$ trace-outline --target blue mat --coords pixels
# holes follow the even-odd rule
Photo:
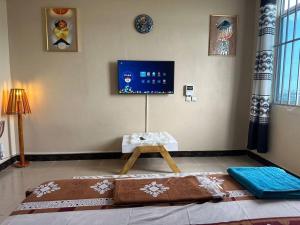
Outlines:
[[[227,171],[233,178],[255,196],[258,198],[277,199],[300,199],[300,179],[287,173],[283,170],[279,168],[275,167],[230,167]]]

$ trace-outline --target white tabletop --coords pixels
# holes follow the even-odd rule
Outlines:
[[[167,150],[170,151],[178,151],[178,143],[173,136],[172,136],[167,132],[149,132],[145,133],[134,133],[130,135],[125,135],[123,136],[122,149],[122,153],[129,153],[133,152],[136,147],[140,146],[151,145],[155,146],[160,145],[164,145]]]

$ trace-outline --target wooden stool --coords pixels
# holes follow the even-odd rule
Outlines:
[[[179,168],[177,166],[175,162],[170,155],[163,145],[159,145],[157,146],[142,146],[136,147],[133,153],[129,159],[127,161],[120,173],[121,174],[125,174],[132,168],[136,161],[142,153],[160,153],[161,155],[168,164],[174,173],[179,173],[181,172]]]

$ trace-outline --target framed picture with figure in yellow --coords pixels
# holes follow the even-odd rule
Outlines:
[[[77,21],[77,12],[75,8],[45,8],[45,18],[46,40],[46,50],[53,52],[78,52]]]

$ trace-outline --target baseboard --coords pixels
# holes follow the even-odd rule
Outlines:
[[[18,160],[19,156],[15,155],[16,156],[13,156],[9,159],[0,164],[0,171],[4,170],[5,169],[16,162]]]
[[[122,154],[121,152],[111,152],[103,153],[105,152],[101,153],[89,153],[67,154],[30,154],[26,155],[26,159],[30,161],[56,161],[77,160],[86,160],[109,159],[117,159],[121,158]],[[227,151],[182,151],[170,152],[171,156],[174,157],[206,157],[227,156],[238,156],[245,155],[247,154],[247,150],[229,150]],[[158,153],[146,153],[148,154],[143,154],[142,153],[141,158],[159,158],[162,156]]]
[[[234,156],[241,156],[246,155],[251,158],[265,166],[271,166],[278,167],[283,169],[287,172],[299,178],[299,176],[260,156],[256,154],[249,150],[222,150],[218,151],[182,151],[170,152],[171,157],[211,157]],[[87,153],[65,154],[30,154],[26,155],[26,159],[30,161],[58,161],[79,160],[87,160],[110,159],[119,159],[123,156],[121,152],[109,152],[105,153],[104,152],[100,153]],[[142,154],[140,158],[161,158],[161,155],[158,153],[151,153],[147,154]],[[17,160],[16,156],[15,159],[12,159],[12,164]],[[0,169],[1,171],[1,164]]]
[[[176,157],[209,157],[226,156],[240,156],[245,155],[247,154],[247,150],[221,150],[219,151],[184,151],[170,152],[171,156]]]
[[[280,168],[284,170],[288,173],[296,177],[300,178],[300,176],[291,172],[288,170],[268,160],[256,154],[249,150],[248,152],[247,150],[247,153],[248,157],[249,157],[255,160],[265,166],[271,166]]]
[[[86,153],[66,154],[26,154],[26,160],[31,161],[59,161],[78,160],[88,160],[107,159],[117,159],[121,158],[122,154],[123,153],[117,152],[111,152],[103,153],[105,152],[101,153]]]
[[[249,157],[262,164],[265,166],[270,166],[279,167],[279,166],[272,162],[256,154],[249,150],[247,153],[248,157]]]
[[[109,159],[119,159],[123,156],[121,152],[109,152],[105,153],[103,152],[101,153],[86,153],[64,154],[28,154],[25,156],[27,161],[58,161],[79,160],[86,160]],[[228,156],[236,156],[247,155],[247,150],[231,150],[225,151],[224,149],[220,151],[186,151],[170,152],[172,157],[207,157]],[[19,155],[17,155],[0,164],[0,171],[15,163],[19,159]],[[161,158],[161,155],[157,153],[151,153],[147,154],[142,154],[140,158]]]
[[[260,156],[248,150],[222,150],[220,151],[184,151],[170,152],[172,157],[210,157],[233,156],[239,156],[246,155],[251,158],[265,166],[273,166],[278,167],[283,169],[290,174],[300,178],[297,174],[295,174]],[[122,154],[121,152],[109,152],[107,153],[87,153],[65,154],[30,154],[26,155],[26,160],[31,161],[57,161],[78,160],[86,160],[109,159],[117,159],[121,158]],[[4,162],[0,164],[0,171],[1,171],[13,164],[20,159],[18,155],[12,157]],[[140,158],[161,158],[160,154],[156,153],[151,153],[147,154],[142,154]]]

